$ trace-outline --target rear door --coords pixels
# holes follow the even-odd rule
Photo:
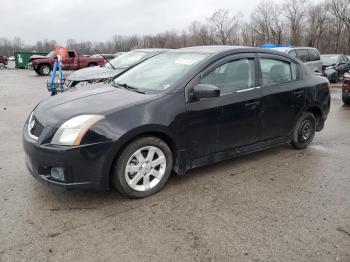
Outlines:
[[[276,55],[264,54],[259,54],[260,66],[260,78],[262,97],[262,120],[263,124],[262,133],[262,140],[266,140],[281,137],[289,136],[297,116],[301,111],[305,104],[305,89],[300,80],[299,82],[299,68],[298,64],[287,58]]]

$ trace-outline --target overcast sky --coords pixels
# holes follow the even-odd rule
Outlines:
[[[231,13],[241,12],[247,18],[260,0],[43,0],[0,0],[0,37],[12,38],[19,35],[27,44],[34,44],[37,40],[50,39],[55,39],[61,44],[65,44],[66,39],[73,38],[77,40],[103,41],[110,40],[114,34],[126,35],[137,34],[152,34],[162,32],[166,30],[184,30],[193,20],[205,21],[205,18],[211,15],[215,9],[222,8],[229,9]]]

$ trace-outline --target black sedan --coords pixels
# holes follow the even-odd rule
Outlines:
[[[27,167],[34,177],[45,184],[68,189],[103,189],[114,187],[128,197],[146,197],[160,190],[164,185],[172,172],[182,175],[193,168],[287,143],[298,149],[306,148],[312,141],[316,131],[322,130],[330,107],[329,82],[324,78],[313,74],[297,59],[272,50],[223,46],[185,48],[162,53],[134,67],[115,79],[111,85],[96,84],[94,88],[50,98],[38,104],[25,123],[23,134],[23,140]]]
[[[102,66],[98,66],[90,67],[78,70],[68,76],[65,81],[65,90],[73,87],[85,87],[95,83],[104,82],[108,81],[112,78],[117,76],[129,68],[149,58],[164,52],[168,51],[170,49],[147,48],[145,49],[136,49],[126,53],[124,53],[111,60],[107,59],[106,63]]]

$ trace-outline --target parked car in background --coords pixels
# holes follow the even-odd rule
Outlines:
[[[172,50],[153,57],[131,68],[113,80],[111,84],[99,84],[78,92],[52,97],[39,103],[30,114],[23,129],[23,142],[28,170],[38,180],[47,185],[68,189],[105,189],[113,186],[124,195],[137,198],[150,196],[162,188],[173,171],[178,174],[184,174],[190,169],[290,142],[295,149],[304,149],[312,142],[316,131],[322,130],[330,108],[330,93],[328,80],[309,71],[303,63],[289,55],[266,49],[223,46],[207,46]]]
[[[350,61],[346,55],[338,54],[323,54],[325,55],[321,55],[321,60],[323,65],[324,75],[328,78],[330,82],[334,83],[338,82],[341,77],[347,72],[349,72],[350,68]]]
[[[86,57],[80,56],[76,50],[67,50],[68,56],[62,60],[63,68],[65,70],[75,70],[87,67],[102,65],[104,64],[104,59],[101,57]],[[51,51],[47,56],[42,56],[36,55],[32,56],[28,65],[29,69],[31,66],[37,74],[46,76],[49,75],[53,67],[53,65],[57,60],[57,56],[55,51]]]
[[[108,81],[112,78],[120,74],[127,69],[149,58],[161,53],[168,51],[168,49],[161,49],[150,48],[146,49],[138,49],[122,54],[110,61],[105,63],[103,66],[99,66],[82,69],[74,72],[67,77],[65,81],[65,90],[75,86],[80,87],[86,86],[95,83]]]
[[[345,104],[350,105],[350,73],[345,73],[343,78],[342,89],[342,99],[344,103]]]
[[[307,67],[313,72],[320,73],[321,75],[322,71],[322,64],[319,51],[315,48],[309,47],[278,47],[276,48],[272,48],[275,50],[286,53],[292,56],[296,57],[303,62],[304,62]]]
[[[8,63],[8,57],[4,56],[0,56],[0,63],[4,65],[7,65]]]

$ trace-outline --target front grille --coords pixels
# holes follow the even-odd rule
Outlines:
[[[29,131],[31,135],[37,138],[40,137],[41,134],[45,126],[41,123],[40,123],[38,119],[33,115],[29,122],[30,129]]]

